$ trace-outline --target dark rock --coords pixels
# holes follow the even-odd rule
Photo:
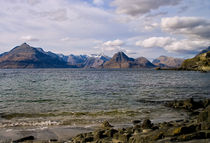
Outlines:
[[[122,141],[123,142],[127,143],[129,139],[131,136],[131,134],[127,133],[123,133],[125,134],[119,134],[118,136],[118,140]]]
[[[169,102],[165,104],[166,106],[179,109],[184,109],[192,111],[196,109],[202,108],[204,107],[204,103],[201,101],[195,101],[193,100],[195,99],[191,98],[186,100],[175,101]],[[207,102],[206,104],[208,104]]]
[[[194,125],[188,125],[190,126],[186,126],[178,127],[174,129],[173,128],[172,134],[173,136],[185,134],[191,133],[196,131],[196,126]]]
[[[13,143],[17,143],[26,141],[30,141],[35,139],[34,136],[29,136],[27,137],[26,137],[19,139],[15,141],[13,141]]]
[[[50,139],[49,142],[57,142],[59,140],[55,139]]]
[[[141,127],[144,129],[149,129],[153,127],[153,125],[149,119],[145,119],[143,122]]]
[[[156,140],[164,138],[164,132],[160,131],[162,132],[159,131],[155,133],[154,134],[152,138],[152,140]]]
[[[101,139],[107,136],[104,135],[105,131],[106,130],[99,130],[94,132],[93,133],[94,139],[99,140],[97,139]]]
[[[198,122],[202,122],[207,121],[205,122],[210,122],[210,104],[209,106],[205,108],[205,110],[200,113],[198,117]]]
[[[106,121],[102,123],[102,128],[109,128],[114,127],[107,121]]]
[[[86,142],[90,142],[94,141],[94,138],[92,137],[87,137],[83,140]]]
[[[136,125],[141,123],[141,120],[134,120],[132,121],[133,125]]]
[[[110,130],[106,130],[104,134],[105,136],[109,137],[113,137],[115,133],[119,132],[118,131],[114,129],[108,129]]]

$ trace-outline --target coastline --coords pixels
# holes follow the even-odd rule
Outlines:
[[[169,101],[164,103],[165,106],[176,110],[179,112],[189,112],[190,114],[189,118],[164,122],[155,123],[154,121],[146,120],[134,120],[130,125],[126,126],[116,126],[115,124],[113,128],[107,120],[101,125],[81,127],[75,126],[60,126],[38,127],[35,129],[17,127],[16,129],[5,129],[0,131],[1,138],[5,138],[0,142],[32,142],[36,143],[53,142],[65,142],[80,143],[91,141],[89,142],[94,142],[97,140],[103,142],[115,142],[120,141],[124,143],[130,142],[134,143],[139,141],[144,142],[168,141],[169,142],[194,140],[199,139],[205,139],[210,138],[209,121],[205,121],[210,119],[208,113],[206,118],[203,122],[208,124],[202,125],[201,121],[198,122],[198,118],[199,120],[202,118],[200,114],[203,112],[209,112],[210,106],[210,100],[201,101],[197,102],[187,99],[189,100],[173,101]],[[193,129],[193,132],[186,132],[182,132],[183,128],[188,128]],[[177,133],[173,134],[175,130],[180,130],[178,135]],[[99,134],[102,133],[101,136],[95,137],[95,134]],[[168,131],[172,134],[167,135]],[[133,141],[129,141],[133,138]],[[153,140],[146,139],[149,138]]]

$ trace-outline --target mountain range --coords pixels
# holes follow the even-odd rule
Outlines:
[[[135,59],[128,57],[125,53],[121,52],[119,52],[115,54],[110,60],[111,61],[106,62],[103,66],[103,68],[152,68],[157,67],[151,63],[151,62],[146,59],[147,58],[142,57]]]
[[[165,68],[173,68],[177,67],[176,68],[180,67],[182,63],[184,60],[183,58],[178,58],[163,56],[161,56],[156,59],[154,59],[152,63],[158,67]]]
[[[157,67],[164,68],[176,68],[181,66],[184,68],[187,64],[186,60],[179,58],[175,58],[171,57],[161,56],[151,62],[144,57],[140,57],[135,59],[127,56],[124,52],[118,52],[111,58],[107,56],[102,54],[98,55],[97,54],[87,55],[74,55],[72,54],[67,56],[62,54],[57,54],[49,51],[45,52],[42,48],[38,48],[32,47],[26,43],[21,44],[23,45],[17,46],[8,52],[0,54],[0,68],[153,68]],[[197,56],[199,57],[203,54],[210,50],[210,46],[207,49],[200,52]],[[207,53],[207,58],[209,55]]]

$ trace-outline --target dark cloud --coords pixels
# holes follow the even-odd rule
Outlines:
[[[162,29],[165,31],[177,34],[181,34],[186,35],[192,37],[196,37],[200,38],[209,39],[210,37],[210,20],[208,19],[201,18],[197,17],[179,17],[175,16],[177,17],[164,18],[162,19],[161,24]]]
[[[117,13],[123,14],[127,14],[133,16],[141,15],[144,14],[148,13],[152,10],[158,9],[159,7],[164,6],[171,6],[179,4],[180,1],[183,1],[181,0],[114,0],[112,3],[113,6],[116,6],[117,10],[116,9]]]

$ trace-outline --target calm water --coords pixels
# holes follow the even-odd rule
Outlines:
[[[28,116],[20,115],[18,118],[6,119],[0,117],[0,123],[16,121],[23,122],[27,119],[27,123],[32,120],[44,121],[48,120],[57,121],[66,121],[66,124],[70,124],[77,119],[86,119],[92,121],[98,120],[106,118],[117,122],[117,119],[125,117],[125,121],[135,118],[150,116],[154,118],[175,118],[177,115],[176,111],[170,111],[164,107],[155,102],[149,102],[152,101],[162,101],[187,98],[193,97],[196,98],[201,98],[210,97],[210,73],[205,73],[185,71],[160,71],[144,69],[145,70],[95,70],[73,69],[26,69],[22,70],[0,70],[0,115],[19,113],[27,113]],[[39,117],[39,114],[46,114],[47,116]],[[37,117],[28,117],[30,115],[34,115],[37,114]],[[48,113],[52,113],[57,114],[52,116]],[[74,113],[78,113],[78,115],[72,114]]]

